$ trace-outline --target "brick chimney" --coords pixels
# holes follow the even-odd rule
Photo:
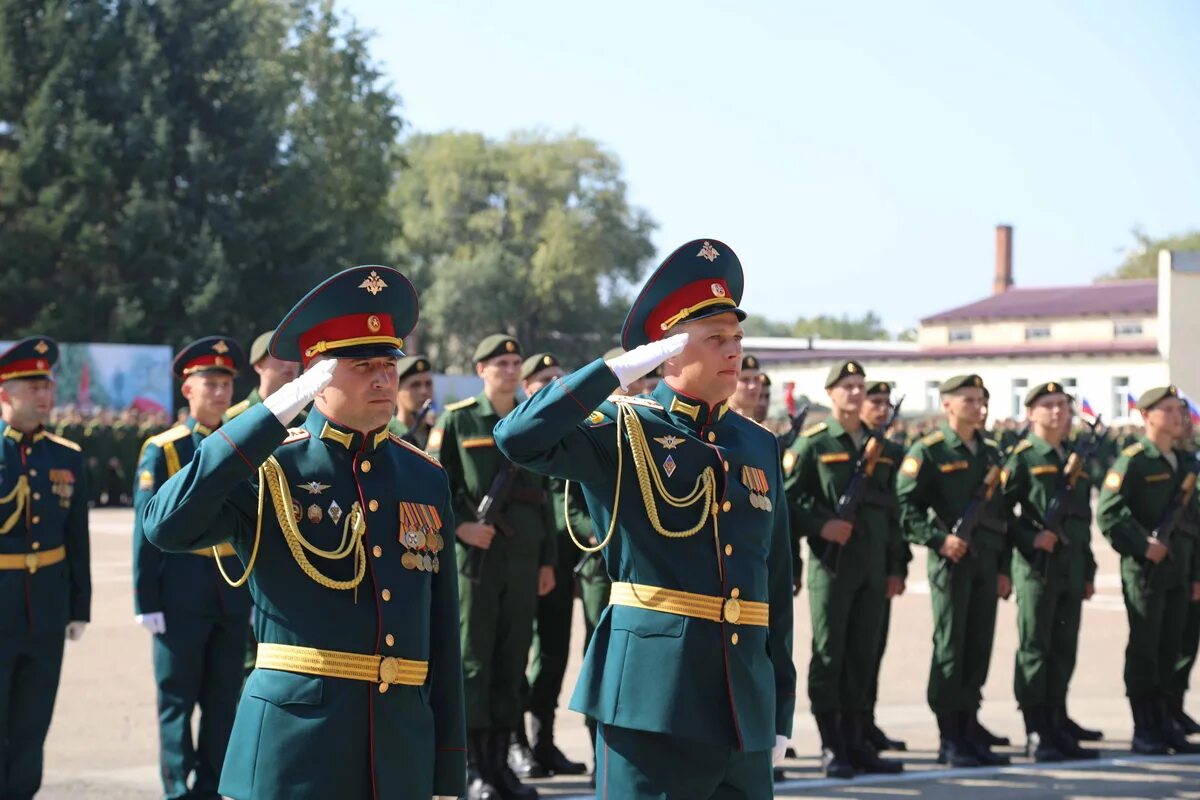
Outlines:
[[[1013,285],[1013,263],[1012,259],[1013,241],[1013,229],[1011,225],[997,225],[995,231],[995,268],[992,291],[994,295],[1002,294]]]

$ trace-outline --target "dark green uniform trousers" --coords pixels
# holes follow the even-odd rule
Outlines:
[[[879,653],[881,631],[887,603],[885,596],[885,575],[881,564],[874,570],[867,564],[850,564],[851,558],[844,558],[836,579],[815,557],[808,562],[808,580],[812,629],[812,649],[808,677],[808,692],[813,714],[870,710],[870,690]]]
[[[771,751],[744,752],[719,745],[666,734],[634,730],[600,724],[596,747],[596,800],[764,800],[774,795]]]
[[[874,663],[870,678],[868,690],[868,698],[870,710],[874,711],[878,698],[879,677],[886,648],[890,627],[890,619],[891,601],[885,601],[881,623],[881,630]]]
[[[168,614],[166,633],[153,636],[153,660],[158,690],[161,777],[167,798],[219,798],[217,788],[243,681],[243,667],[248,621],[243,614],[209,617]],[[194,742],[191,719],[197,704],[201,712],[198,738]],[[195,771],[195,783],[189,791],[188,776]]]
[[[545,596],[538,598],[536,619],[528,678],[530,689],[528,710],[536,716],[552,715],[556,710],[568,662],[574,602],[574,581],[571,567],[560,565],[555,570],[556,584],[554,590]]]
[[[933,614],[933,649],[927,696],[930,708],[936,713],[976,711],[981,703],[981,692],[988,673],[993,642],[997,603],[998,554],[981,548],[974,556],[967,556],[953,569],[937,575],[941,559],[931,553],[928,562]]]
[[[4,731],[0,762],[0,800],[25,800],[33,797],[40,787],[43,768],[43,744],[50,725],[60,674],[64,648],[64,635],[60,632],[47,635],[17,634],[0,637],[0,730]]]
[[[468,731],[490,730],[513,730],[522,724],[524,683],[537,607],[537,556],[515,556],[502,546],[494,546],[485,557],[478,584],[459,575],[460,627],[463,661],[465,700]],[[458,563],[462,565],[467,555],[467,549],[459,543]]]
[[[1176,681],[1175,674],[1190,604],[1190,586],[1185,577],[1168,562],[1158,567],[1148,590],[1141,585],[1141,564],[1131,557],[1123,556],[1121,560],[1122,583],[1129,626],[1129,632],[1124,675],[1127,697],[1145,699],[1165,696]]]
[[[1200,648],[1200,603],[1193,602],[1189,603],[1184,627],[1181,651],[1175,667],[1172,691],[1175,697],[1182,697],[1188,690],[1190,683],[1190,676],[1197,657],[1197,653]]]
[[[585,626],[584,647],[585,651],[599,622],[600,616],[609,603],[611,588],[611,582],[606,572],[603,556],[596,556],[581,571],[578,579]]]
[[[1017,602],[1019,643],[1015,662],[1014,685],[1015,698],[1022,709],[1065,706],[1068,683],[1074,672],[1084,590],[1083,565],[1081,561],[1052,556],[1045,581],[1037,580],[1029,563],[1021,553],[1015,551],[1012,566],[1014,593]]]

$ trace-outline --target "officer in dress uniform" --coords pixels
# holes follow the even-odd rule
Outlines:
[[[395,417],[388,426],[390,432],[423,449],[426,447],[432,424],[432,412],[427,412],[423,418],[418,418],[427,402],[432,400],[434,392],[433,379],[430,360],[424,356],[408,356],[398,361],[399,387],[396,398],[397,409]]]
[[[183,553],[165,553],[147,542],[138,514],[133,535],[133,578],[136,620],[152,634],[152,655],[156,682],[160,755],[160,775],[166,800],[181,798],[218,798],[218,784],[241,685],[249,623],[250,599],[247,589],[229,587],[220,575],[221,567],[236,574],[239,565],[230,544]],[[135,509],[142,512],[158,488],[191,460],[197,448],[219,425],[230,404],[234,378],[245,362],[240,346],[227,336],[210,336],[191,343],[178,353],[173,364],[190,412],[183,423],[148,439],[143,445],[134,486]],[[201,712],[198,738],[193,739],[192,716],[197,704]]]
[[[504,454],[525,467],[581,484],[613,583],[610,602],[588,649],[570,708],[598,720],[596,792],[597,798],[766,798],[773,795],[772,759],[782,757],[792,725],[796,673],[792,658],[792,583],[787,511],[775,436],[728,408],[740,367],[743,274],[739,260],[728,245],[712,239],[689,242],[668,257],[638,293],[621,333],[626,354],[592,363],[537,393],[499,423],[494,434]],[[662,363],[666,375],[649,397],[610,396],[618,386],[628,386]]]
[[[385,266],[362,266],[335,274],[309,292],[280,323],[269,348],[277,359],[303,362],[306,372],[205,439],[192,459],[139,510],[147,539],[168,551],[185,552],[231,542],[245,571],[228,576],[234,583],[248,578],[257,613],[258,664],[244,687],[221,779],[220,794],[233,798],[418,800],[461,794],[465,789],[465,753],[455,557],[452,549],[453,515],[445,472],[432,458],[388,433],[397,384],[395,361],[417,315],[416,291],[402,274]],[[284,428],[315,396],[315,404],[301,428]]]
[[[80,446],[45,429],[54,403],[54,382],[51,371],[58,357],[58,345],[48,337],[37,336],[19,341],[0,356],[0,599],[0,720],[0,796],[6,800],[28,800],[40,789],[43,766],[43,745],[50,723],[59,681],[65,639],[79,640],[90,617],[91,592],[86,472]]]

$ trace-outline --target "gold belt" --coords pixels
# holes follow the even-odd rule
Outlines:
[[[428,662],[410,660],[376,654],[360,654],[272,643],[260,643],[257,648],[256,667],[326,677],[330,677],[397,685],[420,686],[425,683],[428,672]]]
[[[611,587],[610,604],[628,606],[716,622],[724,622],[741,625],[768,626],[769,603],[742,600],[737,597],[725,598],[633,583],[615,582]]]
[[[212,547],[202,548],[191,551],[192,554],[203,556],[211,558],[218,557],[228,557],[236,554],[232,544],[228,542],[223,542]]]
[[[65,546],[59,546],[48,551],[0,555],[0,570],[26,570],[31,574],[35,573],[39,568],[52,565],[64,561],[66,554]]]

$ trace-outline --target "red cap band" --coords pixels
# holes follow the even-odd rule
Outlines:
[[[725,280],[718,278],[707,278],[683,286],[663,300],[648,316],[645,327],[645,333],[650,341],[660,340],[676,325],[698,311],[711,306],[736,306]]]

